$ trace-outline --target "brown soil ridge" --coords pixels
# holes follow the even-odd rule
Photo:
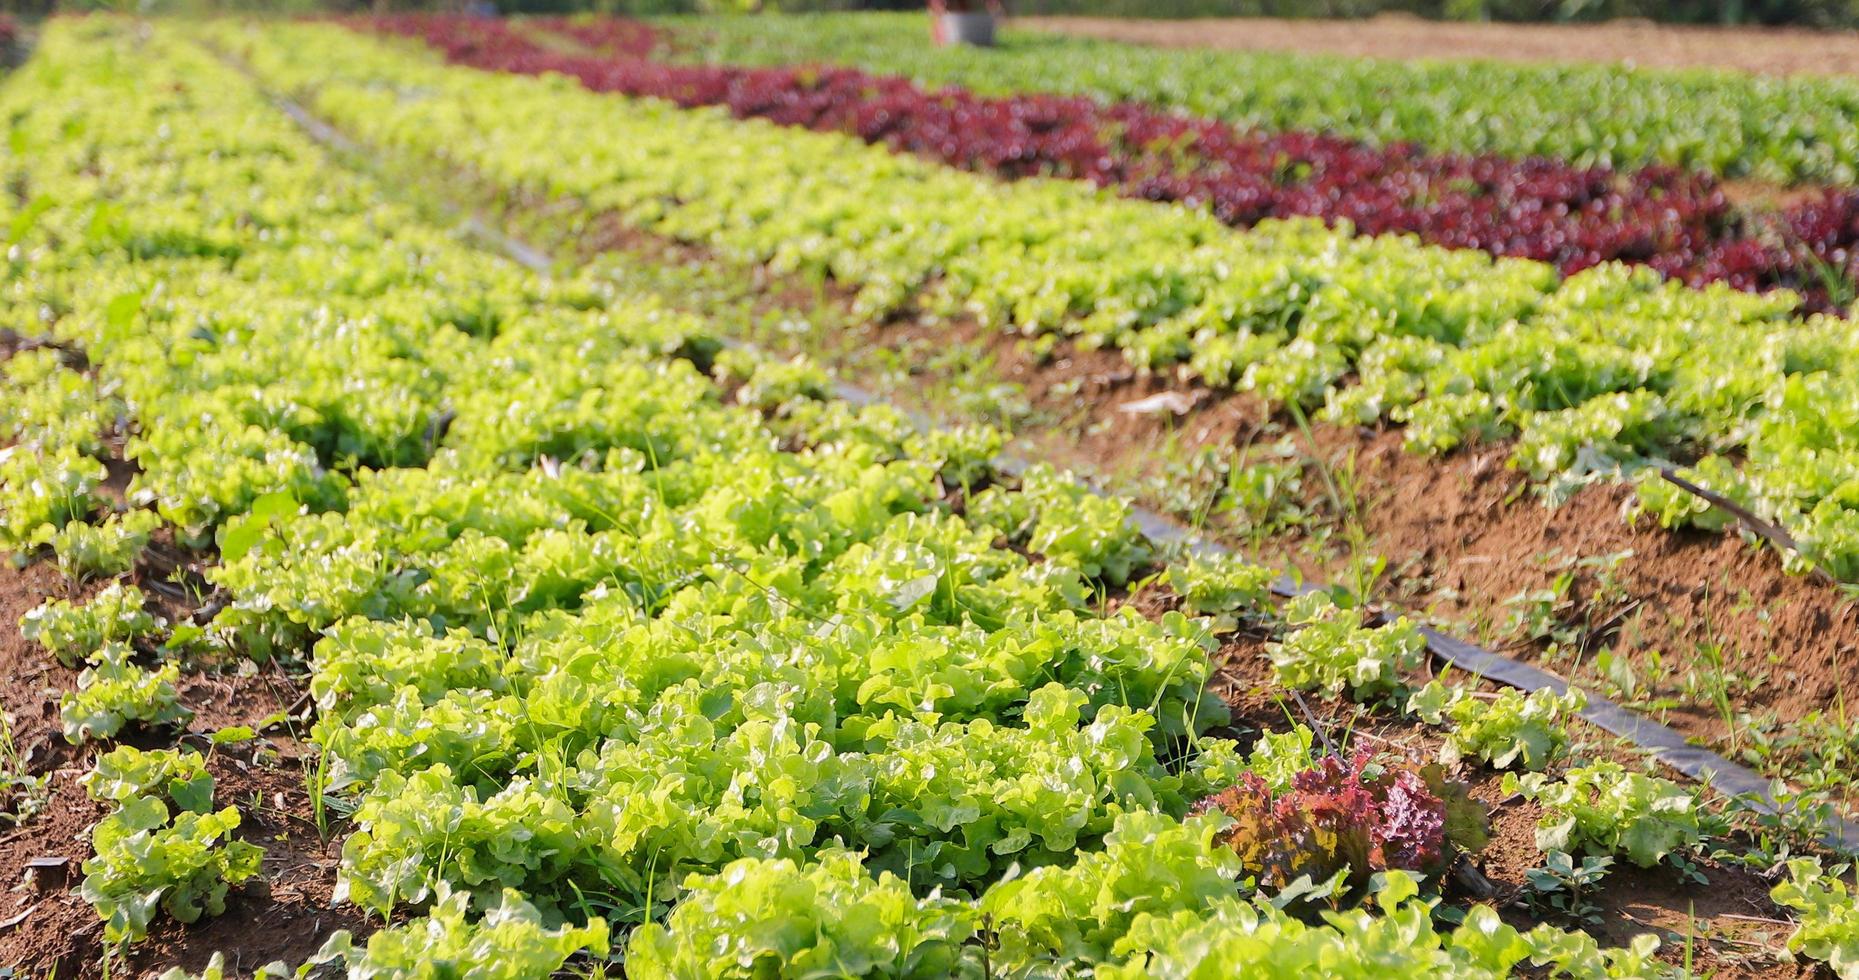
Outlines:
[[[1037,30],[1160,46],[1317,53],[1405,60],[1495,60],[1530,63],[1585,62],[1665,69],[1714,68],[1768,75],[1851,76],[1859,64],[1859,32],[1792,28],[1661,25],[1635,20],[1585,24],[1529,24],[1437,22],[1402,16],[1385,16],[1364,20],[1300,20],[1257,18],[1167,20],[1064,16],[1015,18],[1013,24]]]

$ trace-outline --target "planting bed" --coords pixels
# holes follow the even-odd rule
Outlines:
[[[1663,453],[1782,524],[1801,541],[1793,564],[1853,579],[1849,445],[1813,400],[1844,397],[1854,383],[1848,320],[1802,316],[1791,297],[1700,290],[1604,264],[1566,277],[1553,266],[1261,220],[1248,232],[1187,208],[1119,198],[993,164],[973,175],[860,142],[587,90],[569,80],[446,66],[421,47],[326,25],[53,20],[0,101],[0,865],[25,879],[0,901],[0,956],[30,975],[282,975],[304,964],[356,977],[1795,976],[1859,970],[1859,915],[1810,810],[1844,796],[1777,789],[1782,813],[1669,778],[1578,719],[1582,696],[1525,695],[1443,669],[1385,600],[1425,605],[1579,675],[1601,644],[1646,671],[1648,645],[1718,643],[1716,702],[1640,706],[1727,753],[1799,778],[1787,751],[1748,757],[1712,709],[1766,711],[1801,732],[1841,699],[1853,631],[1832,587],[1728,537],[1653,522],[1721,525],[1717,512],[1614,479]],[[642,65],[652,33],[624,22],[479,32],[453,58],[505,51],[537,31],[608,65]],[[1234,543],[1247,558],[1185,554],[1138,531],[1128,497],[1089,492],[1063,465],[1088,466]],[[486,207],[566,259],[539,272],[455,232],[452,208]],[[917,425],[896,407],[834,398],[826,364],[950,424]],[[1575,569],[1563,591],[1514,603],[1562,546]],[[351,144],[320,146],[276,101],[297,99]],[[1283,604],[1268,586],[1282,569],[1338,583]],[[999,452],[1015,443],[1061,464],[1003,468]],[[1768,668],[1773,687],[1723,687],[1731,673]]]

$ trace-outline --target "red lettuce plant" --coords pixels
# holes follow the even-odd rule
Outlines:
[[[1484,810],[1467,796],[1464,785],[1447,781],[1440,766],[1417,768],[1378,765],[1366,751],[1348,760],[1329,754],[1295,776],[1289,789],[1277,793],[1259,776],[1248,772],[1239,784],[1197,804],[1196,812],[1222,811],[1234,821],[1218,839],[1238,853],[1262,888],[1282,890],[1303,876],[1320,883],[1344,872],[1350,890],[1362,890],[1375,872],[1396,869],[1432,874],[1444,871],[1461,850],[1477,851],[1485,844]]]

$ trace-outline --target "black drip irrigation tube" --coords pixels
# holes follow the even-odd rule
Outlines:
[[[1690,742],[1677,731],[1607,699],[1590,695],[1580,716],[1597,727],[1631,743],[1674,770],[1741,800],[1761,812],[1778,815],[1784,805],[1771,792],[1772,781],[1755,771]],[[1442,633],[1422,623],[1417,628],[1432,656],[1464,671],[1529,693],[1545,689],[1560,697],[1571,688],[1567,681],[1539,668]],[[1134,505],[1135,523],[1154,542],[1174,545],[1193,555],[1218,556],[1231,554],[1233,550],[1186,529],[1162,514]],[[1843,855],[1859,852],[1859,824],[1836,814],[1823,827],[1823,842]],[[1271,592],[1285,599],[1327,588],[1319,584],[1280,577],[1271,584]],[[1377,626],[1402,618],[1398,612],[1377,608],[1371,617]]]
[[[1675,771],[1721,791],[1760,812],[1779,815],[1785,805],[1771,792],[1771,781],[1754,770],[1687,741],[1679,732],[1604,698],[1591,696],[1579,716],[1602,730],[1626,740]],[[1571,688],[1567,681],[1539,668],[1452,637],[1424,624],[1417,627],[1431,655],[1471,674],[1527,692],[1549,690],[1559,697]],[[1149,541],[1202,557],[1229,556],[1233,550],[1185,527],[1157,511],[1132,503],[1132,521]],[[534,272],[548,275],[555,265],[547,254],[462,210],[464,232]],[[272,101],[317,141],[353,158],[370,159],[370,152],[288,98],[272,93]],[[1859,824],[1836,814],[1823,827],[1823,843],[1840,854],[1859,854]],[[858,407],[890,403],[867,389],[835,379],[833,396]],[[1282,576],[1271,583],[1271,591],[1283,599],[1328,589],[1323,585]],[[1029,467],[1028,462],[1005,454],[992,461],[997,471],[1016,478]],[[899,408],[919,430],[934,428],[937,422],[920,412]],[[719,336],[717,342],[729,348],[765,354],[754,344]],[[1374,625],[1384,625],[1400,618],[1401,613],[1376,608],[1371,615]],[[1105,493],[1089,479],[1081,482],[1095,494]]]

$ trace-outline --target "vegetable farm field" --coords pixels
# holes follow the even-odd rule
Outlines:
[[[1142,46],[1013,28],[991,50],[931,47],[921,15],[134,17],[120,13],[0,21],[0,234],[0,901],[0,974],[7,977],[698,978],[1859,977],[1859,534],[1859,79],[1582,63],[1442,62]]]

